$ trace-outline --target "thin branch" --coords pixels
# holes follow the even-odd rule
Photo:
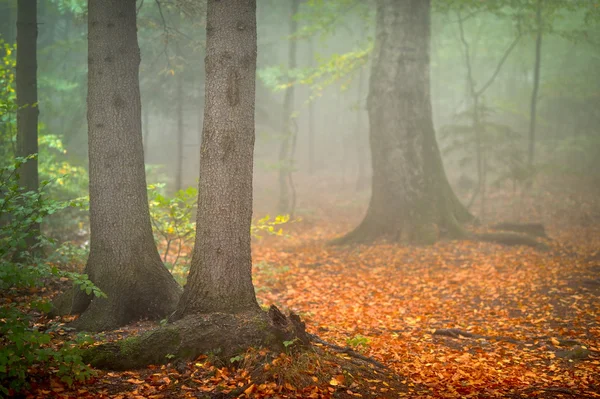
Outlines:
[[[469,87],[471,93],[474,97],[478,96],[475,90],[475,84],[473,80],[472,68],[471,64],[470,55],[470,50],[469,45],[465,37],[463,24],[463,20],[460,15],[460,11],[457,11],[460,36],[461,41],[463,44],[465,60],[467,71],[467,76]]]
[[[484,84],[480,90],[476,93],[479,97],[493,82],[499,73],[501,68],[514,48],[515,48],[521,37],[520,33],[516,37],[509,47],[508,47],[499,63],[498,64],[494,72],[486,84]]]
[[[162,53],[160,54],[164,54],[166,58],[167,65],[170,69],[170,62],[168,52],[169,38],[169,34],[167,25],[166,20],[163,13],[161,5],[160,0],[155,0],[163,26],[163,30],[165,38],[165,45]]]

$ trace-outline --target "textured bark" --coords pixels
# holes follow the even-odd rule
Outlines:
[[[156,320],[174,311],[181,289],[162,263],[154,242],[149,215],[143,152],[139,82],[140,53],[137,42],[135,0],[90,0],[88,4],[88,119],[90,202],[90,253],[85,270],[89,277],[108,297],[104,298],[91,298],[76,289],[73,301],[72,313],[83,313],[72,325],[78,329],[96,331],[114,328],[144,317]]]
[[[121,370],[168,362],[170,358],[185,360],[193,359],[203,353],[211,353],[228,362],[231,357],[244,352],[251,346],[283,350],[285,341],[299,340],[304,345],[310,344],[304,325],[296,315],[286,317],[273,305],[268,313],[261,311],[256,301],[251,276],[250,228],[252,209],[252,173],[254,138],[254,108],[256,57],[256,0],[209,0],[207,10],[206,97],[200,175],[196,241],[188,281],[172,323],[141,336],[92,348],[84,355],[84,360],[97,367]]]
[[[432,118],[429,71],[430,0],[383,0],[378,2],[376,36],[367,106],[370,122],[370,142],[372,154],[372,197],[365,217],[360,225],[352,232],[333,243],[344,243],[366,241],[382,238],[420,243],[431,243],[437,240],[441,231],[446,230],[456,236],[465,235],[459,223],[472,218],[453,193],[447,180],[435,136]]]
[[[255,137],[254,121],[256,53],[256,1],[236,0],[225,2],[212,0],[208,2],[207,21],[207,45],[205,62],[206,76],[205,104],[200,164],[200,172],[196,238],[189,276],[175,318],[181,318],[190,314],[215,312],[234,313],[251,310],[259,311],[251,276],[251,262],[250,231],[252,212],[252,187],[253,153]]]
[[[39,115],[37,89],[37,0],[19,0],[17,14],[17,44],[16,89],[18,110],[17,111],[17,156],[23,157],[38,153],[38,132],[37,128]],[[20,185],[28,190],[33,191],[38,189],[38,161],[34,159],[23,165],[20,171]]]

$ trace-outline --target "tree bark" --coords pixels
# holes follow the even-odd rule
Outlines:
[[[334,242],[340,244],[352,242],[366,242],[381,238],[419,243],[432,243],[438,239],[440,232],[447,231],[456,236],[464,235],[460,222],[470,220],[471,216],[454,195],[446,177],[436,140],[432,118],[429,71],[430,0],[383,0],[378,2],[376,36],[367,106],[370,121],[370,142],[372,154],[372,196],[365,218],[355,230]]]
[[[76,289],[71,311],[82,314],[72,325],[81,330],[99,331],[118,327],[140,318],[158,319],[174,311],[181,289],[162,263],[155,245],[150,222],[143,154],[139,76],[140,53],[137,41],[135,0],[88,0],[88,118],[90,202],[90,253],[85,270],[91,280],[106,294],[107,298],[91,297]]]
[[[251,263],[250,232],[252,212],[252,179],[255,132],[254,121],[256,54],[257,53],[255,1],[239,0],[224,2],[213,0],[208,2],[207,23],[207,43],[205,63],[206,77],[205,105],[201,151],[197,227],[194,251],[187,283],[176,313],[176,319],[192,314],[218,312],[233,313],[250,310],[259,310],[251,277]]]
[[[279,179],[278,177],[280,191],[278,209],[279,214],[285,214],[290,212],[292,207],[291,204],[295,199],[291,199],[289,194],[290,190],[288,183],[290,177],[293,160],[293,155],[291,150],[295,132],[293,128],[294,121],[293,118],[294,102],[295,86],[291,85],[285,91],[283,108],[284,124],[284,137],[280,147],[279,158]],[[297,64],[296,60],[297,46],[297,41],[291,37],[288,49],[288,70],[296,69]],[[300,0],[292,0],[291,5],[290,24],[290,28],[289,32],[290,36],[296,33],[297,29],[297,22],[294,18],[298,11]]]
[[[24,157],[38,153],[38,118],[39,114],[37,88],[37,0],[19,0],[17,12],[17,44],[18,48],[16,69],[17,121],[17,156]],[[38,189],[38,161],[34,159],[23,165],[20,171],[20,185],[28,191],[34,191]]]

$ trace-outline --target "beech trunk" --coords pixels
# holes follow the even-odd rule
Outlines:
[[[150,222],[145,174],[141,124],[141,111],[138,73],[140,58],[136,29],[136,0],[89,0],[88,5],[88,124],[90,196],[90,253],[85,270],[91,280],[106,294],[107,298],[91,297],[76,289],[70,311],[82,314],[73,324],[77,329],[95,331],[112,329],[141,318],[158,319],[174,312],[181,289],[162,263],[155,245]]]
[[[370,122],[370,142],[372,154],[372,197],[364,220],[354,231],[336,241],[336,243],[366,242],[381,238],[418,243],[431,243],[436,241],[441,233],[448,232],[456,236],[465,235],[459,224],[472,218],[453,193],[446,177],[433,126],[430,93],[429,60],[430,28],[430,0],[383,0],[378,3],[376,27],[376,36],[367,106]]]

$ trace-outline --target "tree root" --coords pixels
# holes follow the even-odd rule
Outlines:
[[[510,223],[501,223],[495,224],[490,226],[490,228],[495,230],[510,231],[514,232],[527,234],[533,236],[543,238],[548,238],[544,225],[540,223]]]
[[[300,346],[309,345],[310,340],[304,329],[304,324],[297,315],[285,316],[273,305],[268,313],[261,311],[250,311],[236,314],[220,313],[200,314],[190,315],[167,325],[139,336],[130,337],[120,341],[102,344],[88,349],[83,355],[83,361],[101,369],[122,370],[143,368],[151,364],[164,364],[174,360],[191,360],[202,354],[212,354],[225,363],[235,356],[245,352],[250,347],[266,347],[279,351],[284,351],[286,341],[296,341]]]
[[[545,244],[538,241],[529,235],[510,232],[492,232],[490,233],[485,233],[473,234],[472,237],[477,240],[481,241],[498,243],[510,246],[521,245],[527,246],[543,250],[547,250],[550,248]]]
[[[313,334],[308,334],[308,335],[312,341],[323,345],[330,348],[339,353],[344,353],[352,357],[363,361],[372,364],[378,368],[383,370],[387,370],[386,366],[372,358],[365,356],[359,353],[348,347],[343,347],[327,342],[323,340],[319,337]]]

